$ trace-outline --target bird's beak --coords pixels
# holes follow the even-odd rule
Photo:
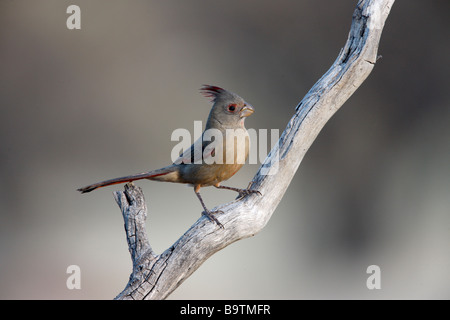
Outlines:
[[[242,108],[240,112],[240,116],[241,118],[250,116],[254,111],[254,109],[251,105],[247,104],[245,104],[243,108]]]

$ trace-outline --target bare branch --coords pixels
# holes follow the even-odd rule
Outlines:
[[[353,14],[353,19],[347,42],[332,66],[311,89],[295,109],[295,113],[281,136],[278,143],[271,151],[253,179],[253,188],[260,191],[263,196],[252,194],[242,199],[216,207],[224,212],[216,215],[225,228],[221,229],[205,217],[200,217],[180,239],[160,255],[155,255],[150,246],[145,230],[146,207],[142,191],[131,184],[126,185],[124,192],[115,192],[115,198],[123,214],[129,247],[133,262],[133,272],[125,289],[115,299],[164,299],[173,291],[213,254],[234,242],[258,233],[266,224],[282,198],[305,154],[325,124],[366,79],[377,62],[377,52],[382,30],[394,0],[360,0]]]

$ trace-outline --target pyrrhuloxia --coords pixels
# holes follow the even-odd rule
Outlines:
[[[196,194],[204,210],[204,214],[223,228],[222,224],[211,214],[215,213],[207,209],[199,192],[201,187],[212,186],[218,188],[232,190],[238,192],[240,197],[254,193],[260,194],[258,190],[233,188],[219,185],[221,182],[229,179],[242,167],[248,155],[249,149],[249,140],[248,133],[244,126],[245,118],[253,113],[254,109],[239,96],[220,87],[205,85],[200,90],[207,97],[212,98],[213,105],[208,118],[202,137],[192,145],[190,149],[185,151],[173,164],[163,168],[151,171],[123,177],[112,179],[97,183],[78,189],[81,193],[85,193],[101,187],[144,179],[159,181],[181,183],[193,185]],[[212,140],[205,135],[212,132],[215,143],[205,140]],[[197,157],[196,150],[201,150],[200,161]],[[235,136],[231,140],[229,134],[234,132]]]

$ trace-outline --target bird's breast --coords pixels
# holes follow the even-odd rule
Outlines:
[[[250,145],[249,136],[247,130],[238,129],[234,131],[228,131],[223,137],[222,143],[213,148],[213,151],[209,150],[208,147],[204,148],[204,158],[202,163],[189,163],[182,165],[180,172],[180,177],[187,183],[195,185],[210,186],[229,179],[238,171],[242,168],[248,156]]]

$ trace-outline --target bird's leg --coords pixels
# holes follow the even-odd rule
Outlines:
[[[217,218],[212,215],[215,213],[222,212],[221,210],[212,212],[209,210],[207,208],[203,201],[203,200],[199,192],[200,187],[198,186],[197,185],[194,189],[194,191],[198,198],[204,210],[202,213],[203,214],[207,216],[210,220],[215,222],[219,227],[223,229],[224,227],[218,220]]]
[[[221,186],[220,184],[216,184],[215,187],[220,189],[224,189],[231,190],[237,192],[238,192],[238,197],[235,199],[240,199],[246,196],[247,195],[257,193],[255,194],[263,195],[258,190],[250,189],[252,184],[252,182],[251,182],[248,187],[249,188],[243,189],[225,186]]]

